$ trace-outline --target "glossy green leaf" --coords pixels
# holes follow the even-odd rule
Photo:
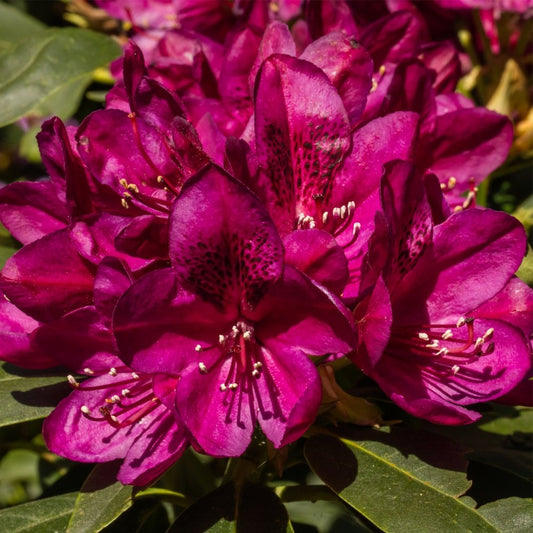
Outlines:
[[[41,22],[34,18],[27,15],[22,11],[4,3],[0,3],[0,52],[7,48],[14,43],[20,42],[45,30],[45,26]]]
[[[23,504],[5,509],[0,511],[0,523],[3,531],[12,533],[60,532],[65,531],[68,521],[73,509],[76,498],[76,493],[71,493],[63,495],[56,496]]]
[[[528,533],[533,531],[533,503],[531,499],[513,497],[492,502],[480,507],[478,512],[502,532],[523,533]]]
[[[63,397],[71,391],[64,374],[45,371],[32,371],[20,369],[3,361],[0,365],[0,404],[2,408],[0,412],[0,427],[7,426],[31,420],[37,420],[46,417]]]
[[[97,533],[115,520],[132,505],[132,486],[123,485],[115,480],[118,470],[118,465],[112,464],[100,464],[95,467],[83,485],[78,495],[72,515],[67,528],[67,533]]]
[[[393,428],[392,432],[366,430],[352,431],[350,439],[341,439],[347,449],[353,453],[357,464],[353,482],[340,489],[338,476],[328,480],[329,472],[339,472],[339,467],[325,467],[325,463],[335,463],[339,454],[338,441],[332,437],[321,435],[313,437],[306,443],[305,454],[310,465],[317,474],[329,486],[348,504],[384,531],[392,533],[409,531],[484,532],[500,531],[489,520],[458,497],[471,485],[466,477],[466,463],[459,448],[452,441],[427,433]]]
[[[11,46],[0,55],[0,126],[6,125],[28,115],[40,117],[55,115],[66,118],[74,113],[86,88],[92,80],[94,70],[108,63],[120,55],[121,49],[111,38],[91,31],[73,28],[47,30]]]
[[[484,431],[501,435],[511,435],[516,432],[529,432],[533,426],[533,409],[525,407],[515,407],[494,405],[495,415],[493,419],[481,423],[477,426]]]

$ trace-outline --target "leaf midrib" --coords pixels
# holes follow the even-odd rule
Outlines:
[[[370,450],[348,439],[341,439],[346,446],[355,448],[399,472],[404,475],[416,481],[427,488],[442,495],[446,498],[450,499],[465,508],[467,512],[473,513],[480,518],[495,532],[500,533],[498,529],[493,525],[482,515],[474,509],[463,502],[459,498],[445,492],[441,489],[430,484],[426,481],[414,476],[414,475],[397,465],[388,461]],[[365,514],[364,512],[359,509],[357,510],[373,523],[375,523],[373,519]],[[342,495],[342,491],[338,494],[343,500],[348,501]]]

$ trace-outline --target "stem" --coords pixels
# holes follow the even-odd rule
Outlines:
[[[275,491],[277,495],[283,503],[302,501],[308,501],[315,502],[321,500],[330,501],[334,501],[338,500],[337,495],[325,485],[291,485],[289,486],[282,486],[276,487]]]

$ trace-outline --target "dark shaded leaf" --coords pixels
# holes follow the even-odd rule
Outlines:
[[[326,435],[315,435],[305,448],[305,452],[308,462],[312,465],[315,472],[321,479],[326,480],[328,485],[336,492],[339,493],[354,482],[357,474],[357,461],[353,453],[343,442],[336,438]],[[325,458],[329,456],[335,457],[335,461],[330,461]]]
[[[252,484],[247,484],[241,489],[239,501],[237,520],[237,533],[286,533],[288,525],[288,513],[284,506],[276,495],[271,490],[264,486]]]
[[[216,489],[200,499],[184,511],[174,522],[166,533],[202,533],[205,531],[213,531],[219,533],[225,533],[230,531],[234,531],[234,523],[230,522],[234,518],[235,502],[235,488],[233,484],[227,484]]]

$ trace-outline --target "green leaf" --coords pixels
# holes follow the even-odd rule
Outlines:
[[[495,532],[499,530],[476,510],[457,498],[466,491],[470,484],[466,476],[466,463],[461,450],[453,442],[429,433],[393,428],[392,432],[366,430],[354,431],[350,434],[358,440],[343,439],[346,449],[342,454],[342,465],[346,468],[347,450],[352,452],[357,464],[351,483],[345,484],[349,476],[343,474],[343,489],[339,483],[339,477],[334,474],[330,480],[328,472],[341,472],[340,466],[326,467],[324,463],[335,463],[340,455],[338,440],[325,435],[316,435],[306,443],[305,454],[312,470],[349,505],[386,532],[425,531],[468,532]]]
[[[66,380],[65,375],[59,375],[53,371],[33,371],[20,369],[8,363],[1,362],[0,367],[0,404],[2,408],[0,412],[0,427],[7,426],[33,420],[41,419],[47,416],[62,398],[67,396],[71,389]]]
[[[0,510],[0,522],[3,531],[8,531],[11,533],[26,533],[64,531],[66,527],[76,499],[76,492],[64,495],[56,496],[23,504],[2,510]]]
[[[2,268],[9,257],[10,257],[17,251],[18,247],[14,239],[10,235],[6,228],[0,223],[0,268]]]
[[[107,36],[90,31],[75,28],[49,29],[10,47],[0,56],[0,114],[0,128],[27,115],[42,117],[57,115],[63,118],[68,118],[76,111],[84,91],[92,79],[93,71],[119,56],[121,52],[120,46]]]
[[[14,43],[20,42],[45,30],[46,26],[36,19],[27,15],[22,11],[4,3],[0,3],[0,52],[7,48]]]
[[[525,407],[521,407],[499,406],[495,404],[493,406],[494,411],[493,419],[479,423],[478,426],[481,430],[502,435],[511,435],[516,432],[522,432],[526,433],[530,431],[533,426],[533,409]]]
[[[525,533],[530,533],[533,529],[533,502],[529,499],[512,497],[489,503],[479,508],[479,513],[502,532]]]
[[[83,485],[77,498],[73,512],[67,528],[67,533],[98,533],[117,518],[132,505],[132,486],[123,485],[115,480],[119,465],[108,463],[97,465],[93,470]]]

